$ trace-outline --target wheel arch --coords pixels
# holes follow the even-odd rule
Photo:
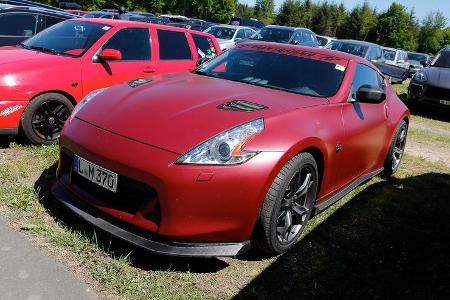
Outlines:
[[[31,98],[28,104],[32,102],[33,100],[39,96],[46,94],[54,93],[63,95],[64,96],[69,99],[69,100],[74,106],[75,107],[77,103],[74,96],[67,92],[62,90],[46,90],[35,95]]]

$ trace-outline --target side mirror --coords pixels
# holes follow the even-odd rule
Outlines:
[[[370,103],[377,104],[382,102],[386,99],[386,95],[384,91],[378,87],[373,86],[369,85],[363,85],[358,89],[356,97],[356,101],[363,103]]]
[[[204,57],[200,58],[197,60],[196,66],[198,67],[207,62],[211,59],[210,58]]]
[[[123,60],[122,59],[122,54],[119,50],[111,49],[103,49],[99,56],[99,60],[102,61]]]

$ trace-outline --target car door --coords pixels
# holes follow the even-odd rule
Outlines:
[[[4,46],[15,45],[32,36],[36,33],[37,28],[39,19],[37,15],[33,14],[21,13],[7,13],[3,14],[0,14],[0,46]]]
[[[187,32],[165,29],[156,29],[156,37],[158,52],[156,63],[156,72],[172,73],[195,69],[198,56],[197,53],[192,53],[191,49],[195,49],[195,45],[189,43],[188,39]]]
[[[374,69],[364,64],[357,64],[353,81],[351,94],[348,101],[342,105],[342,119],[344,123],[345,132],[345,136],[341,145],[337,184],[340,187],[344,186],[356,179],[367,171],[372,171],[380,160],[380,156],[385,144],[386,139],[388,132],[386,121],[387,117],[387,107],[386,100],[379,104],[360,103],[354,100],[358,89],[363,85],[367,85],[376,86],[384,90],[386,89],[384,78]]]
[[[112,49],[120,51],[122,55],[122,60],[98,61],[92,57],[86,57],[83,63],[83,69],[82,73],[83,79],[83,90],[84,94],[96,89],[109,86],[129,80],[147,76],[157,73],[152,57],[150,33],[149,28],[123,28],[112,35],[97,51],[97,56],[103,49]]]

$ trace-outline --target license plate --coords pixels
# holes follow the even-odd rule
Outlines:
[[[446,105],[450,106],[450,101],[446,100],[440,100],[440,104]]]
[[[104,188],[113,192],[117,192],[118,174],[108,170],[84,159],[76,155],[74,157],[73,172],[96,184]]]

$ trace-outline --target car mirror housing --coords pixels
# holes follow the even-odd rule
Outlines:
[[[121,60],[122,60],[122,54],[119,50],[113,49],[105,49],[100,53],[99,58],[102,61]]]
[[[386,98],[386,94],[383,90],[378,87],[373,86],[369,85],[363,85],[358,89],[356,97],[356,101],[362,103],[371,103],[375,104],[383,102]]]

